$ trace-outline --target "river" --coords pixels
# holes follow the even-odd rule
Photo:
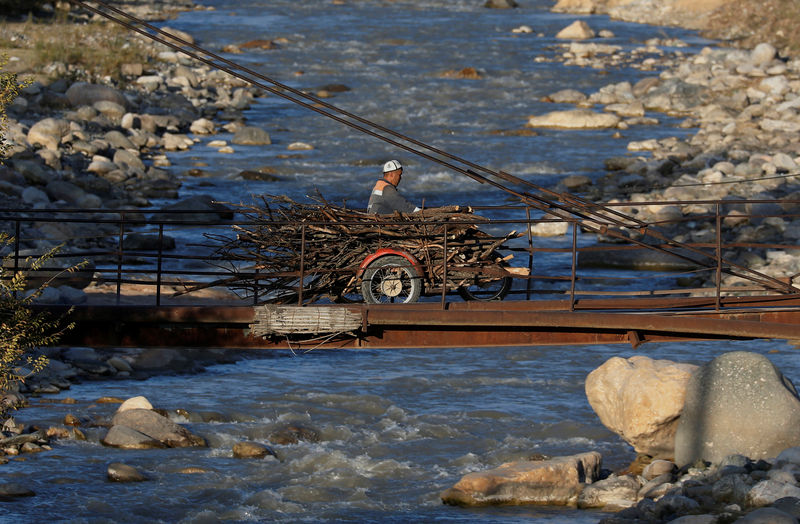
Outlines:
[[[627,346],[366,350],[252,353],[238,363],[213,366],[200,374],[78,384],[49,399],[75,398],[76,404],[39,403],[17,414],[20,421],[45,427],[60,424],[67,413],[98,418],[109,416],[117,406],[94,403],[101,396],[146,396],[156,407],[189,412],[180,422],[208,440],[209,448],[127,451],[104,448],[98,443],[105,430],[87,427],[88,442],[60,441],[52,451],[2,465],[6,481],[22,483],[37,492],[34,498],[4,503],[0,521],[123,522],[348,522],[597,522],[603,514],[566,508],[516,507],[465,509],[441,505],[439,494],[463,475],[536,454],[552,456],[599,450],[608,469],[621,469],[635,457],[631,448],[602,426],[583,394],[586,374],[612,356],[644,355],[700,364],[725,351],[741,349],[767,354],[791,379],[799,376],[793,347],[785,342],[648,343],[635,351]],[[624,139],[613,138],[613,131],[540,131],[536,136],[491,133],[522,128],[529,115],[559,108],[538,99],[568,86],[589,93],[611,82],[634,81],[655,73],[626,68],[601,71],[534,59],[559,54],[554,34],[578,17],[547,12],[552,1],[523,1],[521,10],[486,10],[479,0],[349,1],[339,6],[329,1],[253,0],[233,2],[203,1],[217,10],[185,13],[167,23],[214,49],[255,39],[283,39],[279,49],[249,52],[231,57],[282,82],[313,92],[328,84],[346,84],[350,89],[329,100],[345,109],[473,161],[549,186],[568,174],[602,177],[604,158],[625,154],[627,141],[689,133],[661,115],[661,125],[627,130]],[[235,155],[220,155],[204,139],[190,151],[170,154],[176,176],[199,164],[210,176],[187,179],[181,194],[209,193],[234,203],[260,193],[285,193],[300,200],[318,188],[328,199],[362,207],[382,162],[397,157],[407,166],[402,188],[411,199],[431,206],[456,203],[493,204],[507,202],[507,196],[351,130],[273,96],[261,97],[247,113],[248,123],[270,131],[273,146],[237,147]],[[608,29],[616,35],[606,41],[631,50],[652,37],[682,39],[689,54],[709,44],[688,31],[621,23],[598,17],[583,17],[595,30]],[[232,444],[244,440],[268,443],[271,434],[290,423],[316,429],[320,440],[273,446],[279,459],[240,460],[232,458]],[[150,478],[143,483],[116,484],[106,481],[106,468],[111,462],[126,462]],[[281,179],[274,182],[246,182],[236,177],[239,170],[269,166]],[[480,80],[443,79],[441,73],[473,66],[485,76]],[[313,151],[288,154],[287,145],[298,140],[314,145]],[[534,28],[534,34],[515,34],[510,30],[523,24]],[[201,468],[204,473],[182,474],[185,467]]]

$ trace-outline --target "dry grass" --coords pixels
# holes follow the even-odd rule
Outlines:
[[[732,40],[744,47],[752,47],[762,42],[769,42],[780,50],[786,50],[793,54],[800,52],[800,35],[797,31],[797,27],[800,22],[800,3],[796,0],[732,0],[718,10],[711,19],[710,30],[711,36],[728,40]]]
[[[19,66],[23,71],[33,73],[41,72],[44,67],[59,62],[69,66],[75,66],[88,72],[90,76],[95,78],[107,76],[121,80],[120,65],[127,63],[146,63],[154,52],[153,47],[144,43],[141,38],[118,26],[100,22],[84,24],[77,24],[61,19],[56,19],[42,22],[29,19],[25,22],[7,22],[0,24],[0,48],[11,50],[18,49],[29,51],[20,55],[26,57],[29,62]]]

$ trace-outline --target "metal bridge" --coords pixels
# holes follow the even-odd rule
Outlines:
[[[246,224],[237,211],[71,210],[13,210],[0,212],[1,229],[14,235],[6,249],[5,278],[22,270],[33,285],[48,280],[55,290],[64,285],[85,289],[69,316],[77,325],[62,342],[98,347],[160,346],[317,349],[326,348],[453,347],[629,343],[635,346],[652,341],[761,338],[800,339],[800,294],[791,284],[794,274],[776,278],[730,262],[723,255],[738,251],[762,252],[800,250],[800,245],[733,242],[727,239],[743,225],[792,220],[791,212],[747,216],[741,209],[757,208],[761,201],[678,202],[709,211],[691,217],[697,235],[707,241],[682,244],[687,250],[681,258],[633,243],[597,243],[598,235],[581,229],[575,222],[566,222],[566,235],[542,241],[530,232],[538,224],[563,222],[551,216],[532,217],[531,207],[515,206],[475,209],[478,213],[499,217],[479,223],[482,229],[500,234],[512,228],[526,233],[505,245],[501,253],[514,255],[511,265],[528,269],[516,277],[508,297],[502,301],[464,301],[450,284],[427,291],[419,303],[410,304],[335,303],[323,299],[311,302],[302,290],[315,274],[315,267],[301,266],[301,270],[281,274],[297,291],[287,300],[261,295],[256,287],[244,296],[228,290],[232,271],[251,273],[255,283],[273,277],[219,258],[209,237],[232,236],[233,226]],[[72,238],[43,268],[29,270],[29,259],[46,251],[32,246],[53,244],[47,233],[55,228],[72,232]],[[796,209],[800,201],[770,202],[771,209]],[[649,227],[688,229],[683,218],[675,223],[660,222]],[[38,306],[57,313],[67,310],[68,304],[45,304]],[[88,265],[68,274],[60,270],[84,259]],[[625,257],[631,270],[608,268]],[[640,209],[665,203],[627,203]],[[350,267],[341,269],[356,275],[358,268]],[[302,229],[315,224],[296,223]],[[68,293],[57,300],[70,301]]]
[[[76,305],[72,315],[78,326],[65,342],[98,345],[157,345],[314,348],[321,347],[472,346],[613,343],[624,342],[638,345],[646,341],[727,338],[800,338],[800,290],[791,283],[795,275],[772,275],[753,270],[732,254],[750,251],[793,250],[799,246],[733,242],[737,226],[792,221],[799,202],[723,201],[609,204],[594,203],[574,194],[559,193],[503,171],[481,166],[351,113],[166,32],[101,1],[68,0],[72,4],[300,106],[513,197],[519,207],[485,210],[495,220],[480,223],[481,228],[525,231],[525,236],[505,247],[516,256],[514,264],[528,269],[527,276],[518,275],[506,301],[464,302],[455,296],[447,281],[418,304],[305,304],[303,288],[316,269],[302,264],[299,272],[289,271],[279,276],[296,284],[295,304],[261,304],[272,297],[260,296],[257,285],[245,299],[217,289],[230,274],[204,239],[204,233],[231,234],[231,227],[243,217],[216,214],[212,211],[157,216],[146,210],[7,211],[0,213],[1,230],[14,235],[6,273],[27,272],[31,281],[54,277],[53,283],[93,284],[86,304]],[[90,267],[62,276],[54,263],[43,272],[25,270],[25,256],[37,255],[36,246],[49,241],[47,230],[68,229],[69,246],[53,259],[67,265],[86,258]],[[647,253],[663,267],[657,278],[651,273],[619,273],[587,267],[594,251],[605,263],[620,259],[624,253]],[[693,214],[674,223],[641,219],[647,213],[632,213],[654,205],[692,206]],[[530,227],[545,221],[567,224],[567,243],[535,243]],[[145,233],[144,241],[134,245],[132,232]],[[596,234],[613,243],[594,244]],[[765,203],[770,212],[752,213]],[[293,225],[301,230],[314,224],[303,222]],[[267,278],[254,269],[253,281]],[[175,238],[180,249],[172,250],[170,238]],[[445,252],[443,274],[448,275]],[[664,266],[664,258],[677,262]]]

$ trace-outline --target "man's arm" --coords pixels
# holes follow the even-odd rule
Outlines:
[[[386,204],[394,210],[406,213],[409,213],[421,210],[420,209],[403,197],[394,186],[388,184],[383,190],[383,197]]]

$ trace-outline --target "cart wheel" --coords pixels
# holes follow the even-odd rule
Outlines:
[[[489,279],[485,277],[475,277],[470,285],[465,285],[458,288],[459,293],[464,300],[487,301],[494,301],[503,300],[511,288],[512,282],[512,278],[508,277]]]
[[[422,280],[418,272],[407,259],[400,256],[389,255],[377,259],[367,266],[362,279],[362,295],[365,302],[374,304],[381,303],[413,303],[419,299],[422,288]]]

